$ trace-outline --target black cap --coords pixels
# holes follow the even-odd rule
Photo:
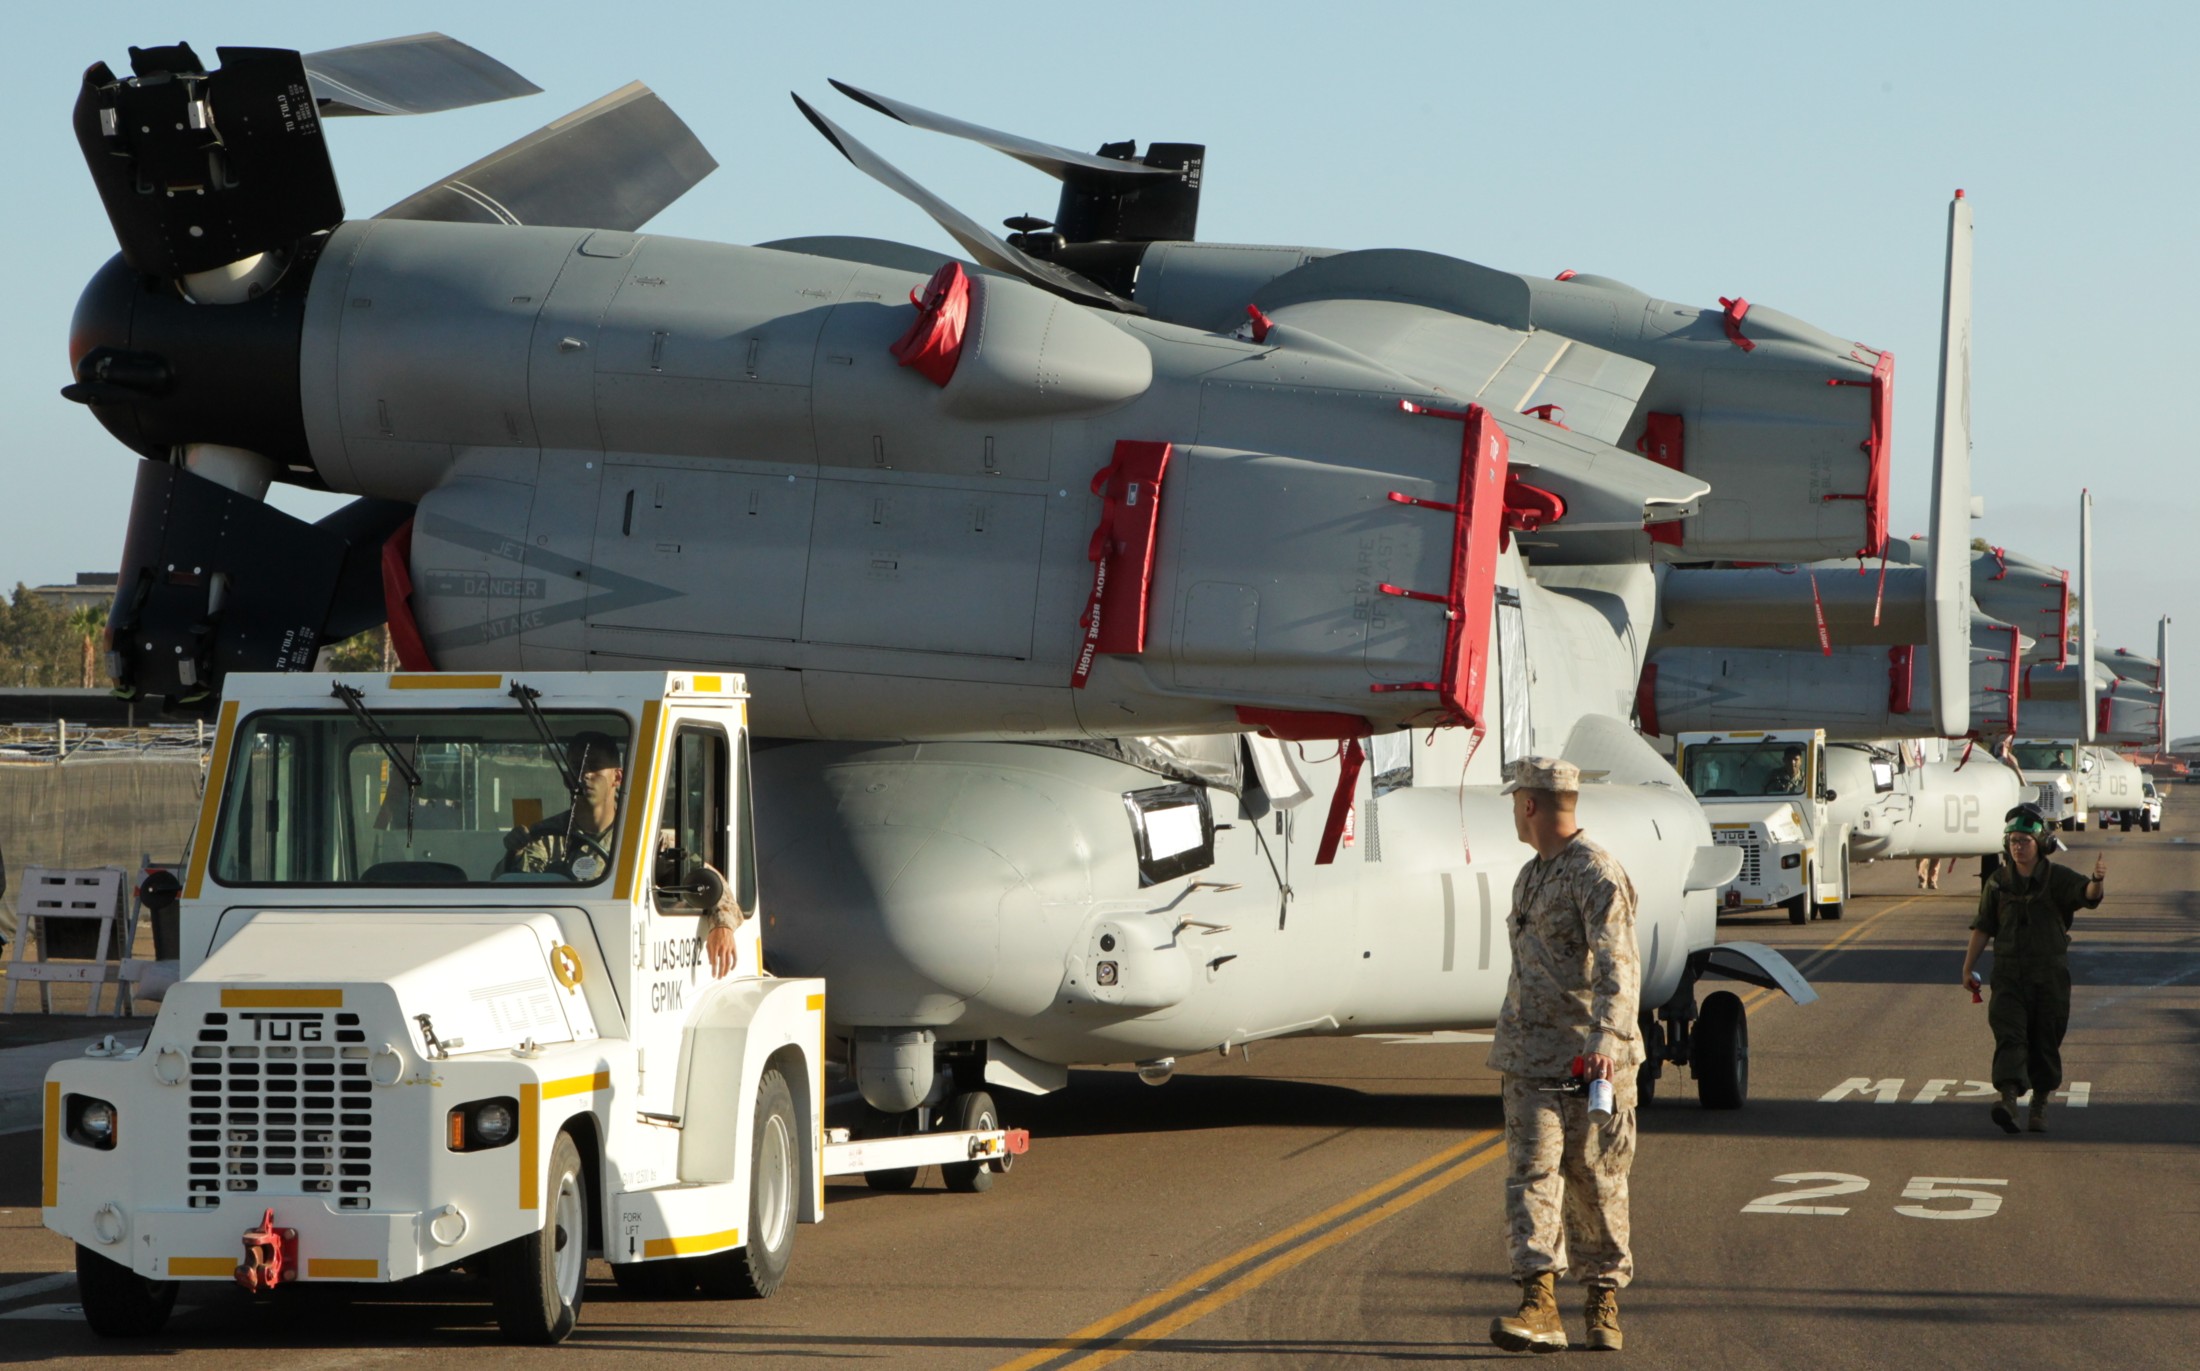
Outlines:
[[[601,731],[588,731],[574,735],[566,741],[567,754],[578,769],[586,769],[591,762],[596,770],[611,767],[623,767],[624,741]]]

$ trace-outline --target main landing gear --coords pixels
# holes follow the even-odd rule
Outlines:
[[[1651,1104],[1665,1065],[1686,1066],[1695,1082],[1699,1102],[1704,1109],[1731,1110],[1746,1104],[1749,1079],[1749,1054],[1746,1010],[1739,996],[1728,990],[1715,991],[1697,1002],[1696,982],[1708,968],[1708,953],[1693,956],[1677,990],[1663,1006],[1642,1012],[1638,1026],[1647,1052],[1637,1078],[1638,1108]]]
[[[852,1043],[853,1073],[865,1103],[858,1136],[864,1139],[907,1138],[933,1134],[992,1133],[1003,1128],[993,1096],[985,1088],[982,1048],[937,1044],[929,1030],[859,1030]],[[1014,1149],[992,1154],[937,1162],[946,1190],[963,1193],[982,1193],[1013,1166]],[[914,1187],[921,1167],[912,1165],[863,1171],[868,1187],[883,1191],[904,1191]]]

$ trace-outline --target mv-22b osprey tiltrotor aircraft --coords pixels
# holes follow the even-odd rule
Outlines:
[[[1059,214],[996,239],[803,105],[849,160],[927,207],[976,262],[861,238],[743,247],[636,233],[713,163],[657,98],[632,86],[362,221],[344,220],[319,116],[432,109],[522,93],[526,83],[475,51],[434,36],[319,54],[228,48],[211,74],[187,47],[133,51],[134,77],[88,71],[75,127],[123,250],[87,287],[72,331],[73,396],[143,458],[111,625],[118,687],[188,701],[236,669],[305,669],[322,644],[385,618],[409,666],[518,670],[735,665],[754,690],[762,832],[772,964],[832,978],[831,1018],[869,1103],[912,1127],[957,1079],[1050,1089],[1071,1062],[1139,1062],[1158,1078],[1174,1057],[1282,1035],[1487,1026],[1503,994],[1508,890],[1524,857],[1495,784],[1515,757],[1560,751],[1603,777],[1583,795],[1584,823],[1627,864],[1640,895],[1646,1031],[1657,1059],[1689,1063],[1706,1104],[1740,1104],[1748,1054],[1738,998],[1695,990],[1716,973],[1810,994],[1775,952],[1714,942],[1712,894],[1737,864],[1631,719],[1666,563],[1877,556],[1885,546],[1893,358],[1740,299],[1697,310],[1586,275],[1541,282],[1429,253],[1210,245],[1192,241],[1204,150],[1183,144],[1076,154],[850,91],[896,119],[984,141],[1062,179]],[[1935,557],[1921,593],[1940,670],[1917,732],[1963,734],[1967,558]],[[1966,449],[1945,424],[1934,516],[1943,550],[1967,545]],[[363,497],[311,527],[261,503],[276,479]]]

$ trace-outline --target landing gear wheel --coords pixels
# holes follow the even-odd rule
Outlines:
[[[867,1171],[863,1174],[870,1189],[887,1192],[907,1191],[913,1187],[917,1177],[918,1167],[901,1167]],[[873,1110],[868,1112],[873,1126],[867,1130],[867,1136],[878,1137],[905,1136],[916,1130],[916,1111],[912,1110],[896,1115],[889,1115]]]
[[[1796,896],[1782,902],[1782,907],[1787,911],[1790,923],[1794,925],[1803,925],[1808,923],[1810,907],[1807,894]]]
[[[946,1131],[990,1131],[1000,1127],[995,1104],[989,1092],[973,1091],[955,1096],[944,1111]],[[993,1163],[985,1159],[966,1162],[943,1164],[940,1168],[947,1190],[963,1193],[979,1193],[991,1188],[996,1174]]]
[[[712,1298],[770,1298],[782,1284],[790,1264],[794,1242],[801,1177],[800,1147],[792,1094],[780,1069],[770,1068],[760,1080],[752,1136],[752,1161],[745,1245],[698,1260],[702,1292]]]
[[[159,1332],[169,1317],[179,1290],[177,1281],[153,1281],[80,1244],[76,1248],[76,1272],[79,1297],[86,1322],[95,1334],[104,1338],[142,1338]]]
[[[563,1341],[575,1327],[585,1294],[588,1195],[579,1149],[570,1133],[561,1132],[550,1153],[542,1229],[490,1250],[486,1264],[497,1320],[507,1342],[550,1345]]]
[[[2132,827],[2132,820],[2128,813],[2123,815],[2120,821],[2120,831],[2125,832],[2131,831]]]
[[[1738,1109],[1745,1103],[1748,1089],[1748,1040],[1745,1009],[1739,997],[1730,991],[1719,991],[1707,997],[1700,1008],[1691,1051],[1691,1072],[1695,1076],[1700,1104],[1707,1109]]]
[[[1638,1017],[1638,1035],[1645,1048],[1645,1060],[1638,1069],[1636,1083],[1638,1108],[1647,1108],[1655,1098],[1657,1084],[1668,1049],[1669,1037],[1665,1025],[1661,1024],[1654,1011],[1642,1011]]]

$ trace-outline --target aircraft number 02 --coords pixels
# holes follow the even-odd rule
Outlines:
[[[1949,795],[1944,798],[1946,828],[1952,833],[1976,834],[1979,830],[1980,801],[1976,795],[1961,796]]]
[[[1965,1201],[1963,1208],[1933,1207],[1921,1202],[1895,1206],[1895,1213],[1908,1217],[1933,1220],[1963,1220],[1988,1218],[2000,1210],[2002,1192],[1978,1187],[2006,1187],[2006,1179],[1917,1176],[1910,1179],[1901,1198],[1912,1201]],[[1794,1172],[1774,1177],[1775,1183],[1801,1188],[1773,1192],[1752,1200],[1741,1209],[1745,1213],[1821,1216],[1840,1216],[1849,1213],[1849,1206],[1808,1203],[1863,1192],[1870,1184],[1866,1178],[1846,1173],[1822,1172]]]

